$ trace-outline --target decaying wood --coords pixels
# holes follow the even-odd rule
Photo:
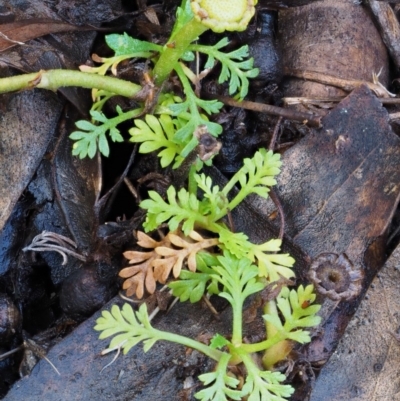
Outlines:
[[[371,81],[372,74],[377,73],[382,69],[380,81],[386,88],[388,81],[388,61],[387,52],[379,33],[366,9],[360,5],[348,0],[324,0],[303,6],[286,9],[279,11],[279,41],[281,45],[283,66],[290,70],[310,71],[335,77],[350,80]],[[333,86],[306,81],[296,78],[286,79],[284,86],[284,95],[291,97],[321,97],[342,96],[347,95],[344,91]]]
[[[63,103],[55,94],[40,92],[28,92],[22,94],[10,95],[4,104],[6,108],[0,111],[0,136],[1,140],[0,163],[0,231],[9,217],[16,203],[35,172],[54,134],[58,119],[61,113]]]
[[[391,130],[388,124],[388,114],[376,98],[367,88],[363,87],[356,90],[344,100],[322,120],[323,128],[310,134],[284,154],[282,171],[278,178],[277,192],[285,209],[286,225],[286,232],[303,251],[313,258],[324,252],[340,254],[345,253],[353,263],[360,267],[365,273],[363,288],[364,294],[378,269],[382,266],[385,255],[385,246],[382,239],[397,205],[400,194],[400,140]],[[321,314],[325,317],[323,328],[305,350],[310,361],[321,366],[326,362],[334,351],[345,329],[362,298],[362,294],[357,298],[334,306],[331,301],[324,302]],[[252,204],[268,216],[276,209],[271,203],[258,200]],[[302,400],[303,394],[295,400]]]
[[[386,45],[393,60],[398,69],[400,66],[400,26],[396,16],[393,10],[390,5],[381,1],[369,0],[368,3],[371,10],[374,15],[377,22],[380,28],[383,40]]]
[[[277,9],[289,7],[296,7],[305,5],[313,2],[316,0],[260,0],[260,2],[259,3],[261,7],[264,7],[273,9]]]
[[[22,21],[18,21],[0,25],[0,52],[1,52],[14,46],[23,45],[29,40],[37,38],[52,33],[54,33],[83,30],[93,30],[93,27],[80,27],[60,21],[45,19],[41,19],[40,18]]]
[[[332,401],[347,400],[368,401],[399,400],[399,382],[400,370],[399,366],[400,354],[400,342],[395,338],[400,326],[400,296],[400,247],[398,247],[384,266],[379,274],[373,281],[367,294],[349,325],[337,349],[321,373],[311,397],[311,401]]]
[[[323,107],[324,103],[331,103],[329,104],[337,103],[343,100],[344,96],[340,97],[322,97],[318,98],[296,97],[286,97],[281,100],[287,105],[298,104],[306,104],[317,105]],[[379,98],[380,102],[384,105],[391,105],[400,104],[400,98]]]

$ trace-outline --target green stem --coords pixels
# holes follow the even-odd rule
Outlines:
[[[246,369],[250,369],[251,370],[255,368],[254,361],[252,360],[251,353],[244,349],[243,345],[237,346],[236,347],[232,344],[233,345],[228,345],[229,350],[232,356],[229,362],[231,366],[232,365],[237,365],[240,363],[244,363],[246,367]],[[250,374],[249,370],[247,373]],[[258,373],[258,369],[257,372],[255,373]]]
[[[197,195],[197,191],[198,187],[197,183],[195,179],[196,169],[196,163],[192,163],[192,164],[189,171],[188,180],[188,191],[190,194],[194,194]]]
[[[196,97],[193,90],[189,80],[184,71],[181,65],[182,64],[176,64],[174,68],[182,84],[183,88],[183,90],[189,102],[189,106],[190,114],[191,118],[193,118],[193,113],[198,114],[198,110],[197,106],[196,101],[195,102]]]
[[[200,115],[196,101],[196,97],[191,86],[190,82],[183,69],[181,65],[177,63],[174,68],[182,84],[184,93],[185,93],[189,107],[190,114],[190,119],[201,120]],[[181,155],[185,157],[191,152],[198,143],[197,137],[193,136],[186,145],[184,149],[182,150]]]
[[[10,92],[28,89],[38,88],[47,89],[55,91],[61,87],[68,87],[72,86],[93,89],[104,90],[119,95],[130,98],[134,97],[141,89],[141,86],[127,81],[112,77],[99,75],[85,72],[68,70],[42,70],[38,72],[10,77],[0,79],[0,94]]]
[[[153,336],[159,340],[163,340],[183,345],[189,348],[191,348],[203,353],[205,355],[218,362],[225,353],[216,349],[214,349],[207,345],[187,337],[183,336],[173,333],[162,331],[152,328]]]
[[[233,322],[232,333],[232,337],[231,341],[233,345],[242,345],[242,320],[243,320],[242,316],[243,312],[243,303],[241,299],[234,299],[240,297],[241,291],[241,285],[237,292],[235,292],[239,295],[235,297],[235,293],[232,293],[232,297],[234,302],[232,302]]]
[[[278,332],[272,337],[264,341],[258,343],[250,344],[242,344],[241,347],[245,352],[249,353],[253,353],[263,351],[284,340],[287,338],[286,333],[287,332]]]
[[[255,187],[260,177],[256,176],[250,176],[247,182],[245,187],[241,187],[237,194],[228,204],[227,209],[231,211],[236,207],[252,192],[251,189]],[[228,194],[232,189],[240,180],[240,177],[244,174],[240,169],[229,181],[223,189],[222,192],[227,198]],[[222,210],[220,214],[216,216],[216,220],[222,218],[226,213]]]
[[[208,28],[193,18],[178,31],[169,42],[165,45],[164,49],[153,70],[153,74],[156,86],[159,86],[168,78],[171,72],[175,67],[176,64],[187,50],[189,45],[203,33],[208,30]]]
[[[264,311],[263,309],[264,314],[267,314],[273,316],[277,316],[279,317],[278,309],[277,308],[276,301],[274,300],[270,300],[269,302],[268,300],[264,306]],[[265,322],[266,330],[266,337],[269,338],[273,337],[278,331],[278,329],[273,325],[269,322],[267,321]]]
[[[280,361],[284,359],[289,354],[293,347],[292,342],[287,340],[283,340],[272,346],[265,351],[263,356],[262,361],[264,368],[268,370],[272,369],[275,364]],[[264,309],[264,314],[279,316],[277,306],[275,300],[270,300],[265,304]],[[278,333],[278,329],[268,321],[266,323],[266,328],[267,338],[270,338],[274,336]]]

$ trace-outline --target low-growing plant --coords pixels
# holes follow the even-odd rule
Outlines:
[[[195,178],[203,194],[201,198],[183,188],[177,192],[173,186],[168,187],[166,200],[153,190],[149,194],[149,199],[142,201],[141,207],[148,211],[144,227],[146,231],[152,231],[160,225],[166,223],[171,231],[162,241],[155,241],[141,232],[139,238],[140,246],[154,249],[149,252],[127,252],[126,256],[138,264],[129,272],[129,268],[124,269],[122,276],[135,276],[134,287],[138,296],[142,296],[144,284],[149,292],[154,292],[156,280],[164,284],[172,271],[174,277],[179,279],[168,284],[174,295],[182,301],[198,302],[206,293],[227,299],[233,309],[232,332],[227,337],[217,333],[208,345],[180,335],[158,330],[151,326],[145,303],[135,312],[128,303],[121,308],[114,305],[110,312],[105,310],[97,321],[96,330],[101,331],[100,339],[114,336],[108,349],[122,348],[125,354],[134,346],[143,341],[146,352],[159,340],[172,341],[197,350],[216,361],[215,370],[198,376],[206,387],[194,395],[197,399],[218,401],[247,399],[252,400],[283,400],[291,395],[294,390],[289,384],[283,384],[286,376],[272,370],[273,365],[286,357],[295,342],[303,344],[310,341],[310,335],[305,329],[319,324],[320,319],[316,314],[320,307],[313,304],[315,297],[312,285],[291,290],[284,284],[275,298],[268,300],[264,306],[266,334],[265,340],[252,344],[243,341],[243,308],[245,300],[268,286],[280,285],[279,280],[294,277],[293,267],[294,259],[288,255],[279,253],[281,240],[271,240],[259,245],[250,242],[245,234],[233,232],[220,220],[252,192],[266,198],[270,187],[275,184],[274,176],[279,172],[280,156],[260,149],[251,159],[244,159],[244,165],[222,189],[213,185],[210,177],[196,174]],[[236,377],[231,368],[239,364],[244,365],[244,378]],[[200,229],[216,237],[207,240],[197,233]],[[231,201],[230,192],[236,183],[241,186]],[[257,362],[255,354],[263,352],[262,364]],[[178,235],[176,230],[181,230],[187,241]],[[188,269],[181,269],[186,258]],[[213,251],[205,251],[211,247],[218,248]]]
[[[129,294],[142,298],[146,292],[153,293],[158,283],[167,283],[174,295],[182,301],[198,302],[204,295],[215,295],[226,299],[232,307],[232,331],[226,336],[216,333],[209,345],[177,334],[157,330],[151,326],[145,303],[136,312],[127,304],[103,312],[95,327],[102,339],[113,336],[108,349],[122,348],[125,353],[142,341],[146,352],[159,340],[173,341],[199,351],[217,362],[215,369],[199,376],[205,387],[194,395],[201,400],[225,401],[229,400],[276,401],[287,399],[294,391],[292,386],[285,384],[285,375],[273,369],[276,362],[285,358],[296,342],[303,344],[311,340],[307,329],[319,324],[318,305],[313,305],[315,298],[312,285],[289,290],[287,284],[295,275],[292,269],[294,260],[290,255],[280,253],[281,240],[274,239],[261,244],[252,243],[245,233],[234,233],[225,222],[226,217],[251,193],[266,198],[280,168],[280,156],[260,149],[252,158],[245,159],[242,167],[222,189],[214,185],[211,178],[199,172],[203,162],[211,162],[209,156],[203,160],[197,158],[190,168],[187,189],[171,185],[167,190],[165,199],[153,190],[140,205],[147,213],[143,228],[148,234],[138,232],[138,245],[150,251],[128,251],[124,254],[131,264],[119,273],[125,279],[124,287]],[[53,90],[67,86],[78,86],[91,89],[94,102],[91,111],[91,121],[77,121],[76,130],[69,137],[74,141],[72,153],[80,157],[94,157],[98,151],[107,157],[109,153],[109,141],[120,142],[124,140],[117,126],[133,119],[130,141],[139,143],[140,153],[157,152],[162,167],[179,168],[199,146],[200,130],[216,138],[222,131],[222,126],[210,120],[210,116],[220,111],[222,103],[217,100],[206,100],[199,97],[200,80],[219,62],[220,66],[219,83],[227,83],[229,94],[240,100],[248,94],[249,79],[258,75],[247,46],[225,52],[230,40],[223,38],[213,45],[197,43],[200,36],[209,29],[217,32],[245,30],[254,13],[257,0],[184,0],[177,10],[175,26],[165,46],[130,37],[127,33],[106,35],[106,42],[115,54],[107,59],[93,55],[97,67],[81,66],[81,71],[51,70],[0,79],[0,93],[36,87]],[[269,285],[275,295],[264,304],[265,339],[256,343],[245,343],[243,336],[243,305],[249,297],[261,292]],[[133,83],[106,74],[117,75],[118,64],[125,60],[134,60],[146,58],[150,62],[142,84]],[[116,94],[135,99],[138,107],[125,111],[117,107],[116,116],[108,117],[102,111],[104,104]],[[165,83],[173,73],[180,83],[182,95],[165,91]],[[194,60],[197,54],[203,54],[206,60],[201,71],[194,73],[186,64]],[[164,238],[156,240],[149,235],[162,224],[169,229]],[[232,368],[241,365],[242,378]]]

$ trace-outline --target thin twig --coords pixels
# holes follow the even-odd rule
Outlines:
[[[378,80],[379,74],[372,74],[373,82],[371,82],[360,80],[354,80],[344,79],[329,75],[313,71],[309,71],[296,69],[285,69],[285,75],[293,77],[307,80],[323,84],[337,87],[345,91],[349,92],[363,85],[367,85],[377,96],[382,97],[395,97],[395,95],[389,92]]]
[[[234,223],[231,212],[228,208],[227,210],[227,215],[230,231],[231,229],[231,232],[235,233],[235,228]]]
[[[137,305],[141,303],[142,301],[137,299],[133,299],[124,295],[122,291],[119,291],[118,296],[122,299],[135,305]]]
[[[169,313],[178,301],[180,299],[177,297],[175,297],[168,309],[167,312],[168,313]],[[170,291],[170,294],[172,294],[172,291]]]
[[[209,299],[209,297],[203,294],[202,299],[210,310],[211,311],[213,315],[219,319],[219,314],[217,310],[214,307]]]
[[[321,127],[321,117],[313,113],[308,113],[296,111],[291,109],[287,109],[279,107],[266,104],[248,101],[237,101],[229,97],[216,95],[215,98],[219,100],[225,104],[230,106],[237,107],[254,111],[268,114],[277,116],[281,116],[290,120],[299,121],[309,126],[318,128]]]
[[[45,360],[55,371],[59,376],[61,376],[60,372],[58,370],[55,366],[46,355],[46,350],[30,338],[26,338],[23,343],[23,346],[27,349],[34,353],[34,354],[40,358]]]
[[[395,112],[397,113],[393,113],[389,114],[389,119],[390,121],[399,120],[400,118],[400,112]]]
[[[397,17],[390,4],[385,3],[381,1],[370,0],[366,2],[375,17],[375,20],[380,28],[381,35],[384,42],[397,68],[400,68],[400,26]]]
[[[14,40],[10,38],[2,32],[0,32],[0,37],[9,42],[14,44],[21,45],[25,45],[25,43],[23,42]]]
[[[284,117],[280,116],[275,126],[272,137],[270,142],[269,149],[270,150],[274,151],[277,140],[279,129],[283,118]]]
[[[160,309],[158,305],[151,313],[149,316],[149,321],[151,322],[154,318],[160,311]]]
[[[48,356],[44,356],[43,359],[45,359],[51,366],[56,372],[59,376],[61,376],[60,372],[58,370],[55,366],[47,357]]]
[[[285,219],[284,214],[283,207],[277,194],[273,187],[272,189],[271,187],[270,194],[271,199],[275,205],[278,209],[280,217],[281,222],[280,227],[279,234],[278,238],[282,241],[284,233],[285,227]],[[279,129],[283,118],[280,116],[275,126],[274,130],[273,135],[270,142],[269,149],[270,150],[274,151],[277,140]]]
[[[281,99],[285,105],[309,104],[316,106],[324,106],[325,103],[337,103],[343,100],[346,96],[336,96],[334,97],[319,97],[315,98],[301,97],[287,97]],[[384,105],[393,105],[400,104],[400,98],[376,98]]]
[[[280,225],[279,233],[278,237],[281,241],[283,239],[285,227],[285,221],[283,207],[277,194],[274,189],[275,188],[271,188],[269,194],[274,204],[277,208],[279,212],[281,224]]]

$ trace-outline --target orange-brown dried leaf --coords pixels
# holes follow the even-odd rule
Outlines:
[[[131,251],[127,251],[123,253],[123,255],[124,257],[129,260],[129,264],[132,264],[141,262],[148,259],[153,256],[153,252],[149,252]]]
[[[152,238],[143,232],[139,231],[137,231],[137,237],[138,239],[137,244],[142,247],[147,248],[155,248],[164,244],[166,243],[164,242],[170,242],[164,238],[164,239],[160,241],[157,241]]]
[[[169,257],[171,258],[163,259],[158,259],[154,261],[154,276],[155,280],[163,284],[165,284],[165,283],[170,275],[176,261],[176,257]]]
[[[202,250],[216,245],[220,242],[216,238],[208,239],[204,239],[200,234],[193,230],[189,235],[191,239],[182,237],[173,232],[169,233],[166,237],[172,245],[182,248],[178,250],[167,246],[161,246],[154,249],[161,256],[163,256],[165,261],[169,260],[169,263],[162,263],[157,260],[157,274],[155,271],[155,277],[168,277],[172,269],[172,271],[175,278],[179,277],[185,259],[187,259],[188,267],[190,271],[196,271],[196,253]],[[163,267],[169,272],[159,272]],[[197,242],[189,242],[192,240]]]
[[[127,251],[123,253],[124,257],[129,260],[129,264],[134,266],[126,267],[120,271],[119,276],[127,279],[122,283],[128,297],[135,294],[137,298],[141,299],[143,297],[145,289],[146,289],[148,293],[153,294],[156,288],[156,281],[153,270],[154,269],[153,262],[161,257],[154,251],[154,247],[171,244],[167,238],[165,238],[161,241],[156,241],[149,236],[138,230],[137,235],[138,240],[137,244],[145,248],[153,248],[153,250],[148,252],[136,251]]]
[[[129,297],[136,295],[137,298],[140,299],[143,297],[144,291],[142,275],[141,273],[124,281],[122,288],[126,291],[126,295]]]
[[[153,250],[148,252],[134,251],[126,251],[124,255],[132,266],[127,267],[121,270],[119,275],[126,279],[122,288],[127,290],[127,297],[135,294],[139,298],[143,297],[145,288],[150,294],[154,293],[156,286],[156,281],[165,284],[172,273],[175,278],[179,277],[181,271],[184,265],[185,258],[187,259],[188,267],[192,272],[196,271],[196,254],[201,250],[214,246],[218,244],[218,239],[204,239],[199,233],[192,231],[188,237],[182,237],[182,233],[174,232],[168,233],[168,235],[160,241],[156,241],[149,236],[138,230],[137,235],[138,240],[137,244],[145,248],[152,248]]]
[[[127,296],[131,296],[135,293],[137,298],[141,299],[144,294],[144,283],[147,291],[151,294],[155,293],[154,292],[156,287],[156,282],[154,278],[153,269],[153,262],[158,256],[154,251],[149,253],[151,255],[147,259],[141,263],[123,269],[119,272],[120,277],[127,278],[123,284],[123,289],[127,290],[126,293]]]

